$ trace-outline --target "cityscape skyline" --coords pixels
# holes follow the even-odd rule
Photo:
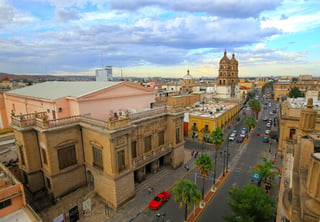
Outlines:
[[[313,0],[281,0],[259,1],[233,0],[229,1],[189,0],[174,2],[159,0],[146,1],[142,0],[102,1],[96,0],[71,0],[67,1],[53,0],[0,0],[0,14],[2,18],[0,22],[0,37],[1,53],[0,72],[19,74],[78,75],[94,75],[97,68],[113,66],[113,76],[157,77],[183,77],[187,70],[196,78],[217,76],[219,61],[226,50],[230,59],[233,52],[239,62],[239,77],[293,75],[308,74],[319,77],[320,64],[318,35],[320,37],[320,14],[318,10],[320,2]]]

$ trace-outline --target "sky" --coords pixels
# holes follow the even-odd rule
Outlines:
[[[15,74],[66,75],[94,75],[97,68],[113,66],[113,76],[164,77],[183,77],[189,69],[193,78],[210,77],[217,77],[219,62],[225,50],[230,59],[233,52],[239,62],[239,77],[252,76],[268,76],[309,74],[320,77],[320,0],[181,0],[177,1],[159,0],[0,0],[0,72]]]

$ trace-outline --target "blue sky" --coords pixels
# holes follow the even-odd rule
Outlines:
[[[94,69],[109,65],[113,66],[114,76],[120,76],[121,70],[124,76],[132,76],[149,77],[153,76],[172,77],[183,77],[187,70],[195,77],[216,77],[218,72],[218,64],[226,48],[229,58],[234,51],[239,63],[239,76],[258,76],[310,74],[320,77],[320,1],[316,0],[183,0],[179,1],[157,0],[13,0],[0,0],[0,72],[20,74],[83,75],[94,75]]]

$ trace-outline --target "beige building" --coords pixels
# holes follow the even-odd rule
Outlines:
[[[23,183],[32,194],[47,193],[55,203],[61,197],[73,191],[79,187],[90,186],[94,192],[101,197],[110,208],[116,209],[127,201],[135,196],[135,185],[146,179],[148,175],[157,173],[160,168],[168,166],[174,168],[180,167],[184,163],[183,109],[171,107],[162,107],[129,114],[128,112],[118,118],[110,118],[107,122],[80,115],[67,117],[62,119],[48,120],[42,118],[46,113],[37,113],[13,116],[11,125],[14,130],[20,167],[23,178]]]
[[[277,221],[279,222],[283,221],[304,222],[318,222],[320,217],[320,133],[320,120],[319,116],[320,112],[319,108],[313,103],[310,97],[306,105],[306,101],[288,100],[281,104],[279,148],[282,159],[282,177],[280,185]]]
[[[320,95],[320,88],[319,79],[314,78],[310,75],[300,75],[295,83],[292,81],[292,77],[283,77],[278,80],[278,82],[273,84],[274,95],[274,99],[277,100],[284,96],[288,96],[288,95],[290,91],[293,87],[297,87],[302,93],[304,97],[308,91],[317,91],[318,93],[318,98]]]

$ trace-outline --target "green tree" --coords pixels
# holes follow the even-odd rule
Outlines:
[[[185,203],[185,221],[187,220],[188,212],[188,208],[190,208],[193,203],[196,204],[198,204],[201,200],[202,199],[201,194],[196,184],[189,180],[185,179],[180,181],[173,187],[174,199],[175,201],[180,203],[180,209]]]
[[[265,193],[265,192],[255,185],[250,184],[243,187],[243,189],[240,189],[235,186],[231,187],[228,194],[228,204],[232,211],[231,215],[225,217],[226,221],[231,222],[239,221],[240,222],[268,222],[273,220],[276,214],[275,204],[275,200],[269,195]]]
[[[263,162],[262,164],[257,164],[254,168],[254,172],[259,174],[264,183],[268,181],[268,177],[270,179],[274,179],[275,176],[279,174],[279,168],[275,165],[274,164],[271,160],[269,160],[265,157],[262,158]]]
[[[254,117],[250,116],[251,117],[247,117],[244,121],[245,126],[249,128],[249,133],[251,130],[251,129],[256,127],[257,123],[257,122]]]
[[[303,97],[302,93],[297,87],[293,87],[289,92],[289,97],[292,98]]]
[[[249,99],[251,99],[255,97],[255,93],[251,92],[247,92],[249,93],[247,95]]]
[[[211,138],[212,143],[213,143],[215,148],[214,159],[214,169],[213,184],[215,184],[216,177],[216,173],[217,159],[218,153],[221,146],[225,139],[225,137],[223,131],[219,128],[215,128],[217,129],[213,131],[210,136]]]
[[[203,153],[202,155],[195,160],[195,164],[198,168],[198,170],[201,176],[202,180],[202,197],[204,197],[204,189],[205,181],[208,176],[209,172],[211,172],[213,169],[213,163],[210,157],[207,153]]]
[[[255,119],[258,119],[258,115],[261,110],[261,106],[259,101],[255,99],[253,99],[249,101],[249,105],[251,108],[254,115]]]

